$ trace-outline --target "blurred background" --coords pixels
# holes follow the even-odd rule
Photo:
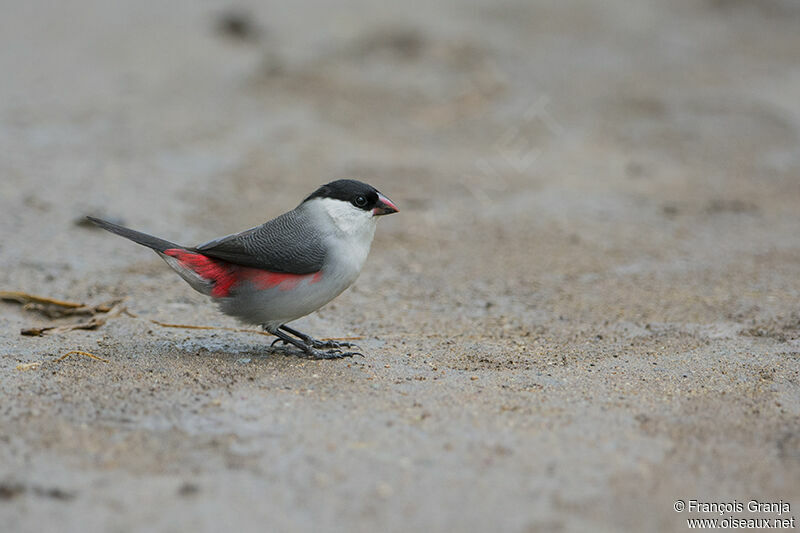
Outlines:
[[[684,530],[686,516],[672,510],[675,499],[779,499],[800,506],[800,307],[800,3],[793,0],[590,1],[446,0],[416,4],[391,2],[42,1],[3,2],[0,26],[0,288],[88,303],[123,297],[130,312],[98,329],[31,338],[17,332],[44,319],[8,303],[1,306],[0,517],[16,531],[262,529],[391,530]],[[317,336],[358,335],[369,356],[353,362],[309,362],[267,351],[267,338],[235,332],[169,330],[149,321],[237,327],[143,249],[85,226],[84,215],[107,217],[177,242],[192,244],[251,227],[292,208],[320,184],[345,176],[369,182],[394,201],[402,213],[381,221],[367,266],[353,289],[297,326]],[[91,351],[112,362],[53,358],[73,348]]]

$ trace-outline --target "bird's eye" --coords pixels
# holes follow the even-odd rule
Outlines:
[[[354,204],[358,207],[362,207],[366,206],[367,202],[367,200],[364,196],[360,195],[353,200]]]

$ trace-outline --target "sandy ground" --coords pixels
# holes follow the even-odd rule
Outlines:
[[[548,531],[685,530],[687,514],[673,511],[674,500],[791,502],[791,516],[800,512],[800,7],[792,0],[533,2],[485,0],[412,5],[370,2],[254,4],[221,23],[229,6],[215,1],[4,2],[0,35],[0,287],[94,304],[121,296],[135,317],[119,316],[97,330],[24,338],[21,327],[60,323],[6,302],[0,305],[0,515],[3,531]],[[255,225],[286,210],[324,181],[354,176],[372,183],[397,203],[402,213],[381,220],[370,258],[357,284],[329,306],[295,324],[317,336],[363,336],[364,359],[313,362],[268,347],[270,338],[251,333],[161,328],[150,321],[236,327],[174,275],[152,252],[75,222],[84,214],[105,215],[171,240],[192,244]],[[109,363],[76,356],[57,363],[55,357],[74,349],[89,350]]]

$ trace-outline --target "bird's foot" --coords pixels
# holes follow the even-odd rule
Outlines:
[[[337,352],[342,353],[342,348],[361,348],[356,344],[348,342],[328,340],[329,341],[323,341],[311,338],[306,340],[307,346],[318,351],[321,350],[332,352]],[[270,347],[274,347],[277,343],[281,343],[285,345],[289,344],[289,342],[281,338],[277,338],[271,343]],[[357,352],[348,352],[354,355],[363,355]]]
[[[314,339],[309,339],[310,344],[313,348],[322,349],[334,349],[338,350],[344,348],[360,348],[358,345],[353,343],[342,341],[327,340],[325,341]]]
[[[280,342],[284,344],[290,344],[302,350],[302,357],[310,359],[338,359],[358,355],[363,357],[362,353],[354,351],[345,351],[346,348],[360,348],[356,345],[348,342],[331,340],[323,341],[315,339],[298,331],[292,329],[284,325],[279,328],[298,338],[293,338],[280,331],[269,331],[278,337],[270,344],[271,348]]]
[[[305,357],[309,359],[319,360],[328,359],[337,359],[349,357],[353,357],[355,355],[359,355],[363,357],[363,354],[356,352],[344,352],[338,349],[322,350],[310,346],[304,350]]]

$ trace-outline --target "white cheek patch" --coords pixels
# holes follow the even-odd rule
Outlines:
[[[368,255],[375,232],[377,218],[371,212],[360,209],[349,203],[339,200],[326,198],[320,200],[314,207],[319,207],[322,215],[333,228],[333,233],[330,237],[330,252],[328,270],[336,276],[340,276],[348,285],[354,281],[364,264]]]
[[[329,198],[319,199],[320,204],[339,230],[348,235],[355,235],[366,232],[368,233],[375,223],[374,216],[371,211],[360,209],[348,202]]]

